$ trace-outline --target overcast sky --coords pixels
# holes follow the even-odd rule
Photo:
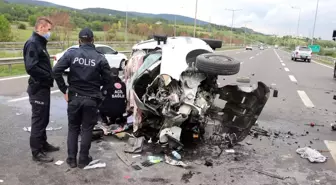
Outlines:
[[[293,9],[292,6],[297,6],[301,8],[301,16],[299,34],[303,36],[307,36],[311,37],[313,31],[313,27],[317,0],[198,0],[198,10],[197,17],[202,20],[209,21],[213,23],[231,26],[232,11],[227,11],[224,9],[242,9],[239,11],[235,12],[234,23],[234,27],[242,27],[247,22],[247,27],[254,29],[254,30],[269,34],[287,35],[288,34],[296,34],[297,26],[299,15],[299,9]],[[124,10],[158,14],[162,13],[177,14],[192,17],[195,15],[195,4],[196,0],[171,0],[167,1],[159,0],[83,0],[79,1],[69,0],[44,0],[47,1],[79,9],[98,7],[126,11]],[[320,0],[319,5],[315,31],[315,37],[322,37],[322,39],[331,40],[332,32],[336,27],[336,16],[335,14],[336,0]]]

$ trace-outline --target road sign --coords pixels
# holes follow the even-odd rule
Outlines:
[[[310,45],[307,47],[311,48],[312,52],[316,52],[314,53],[320,52],[320,46],[318,45]]]

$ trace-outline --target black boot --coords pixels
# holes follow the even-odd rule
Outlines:
[[[89,157],[85,159],[79,159],[78,167],[82,169],[83,168],[86,166],[93,160],[91,156],[87,156]]]
[[[53,158],[48,156],[44,153],[42,152],[37,153],[39,154],[33,155],[32,159],[35,161],[42,162],[46,163],[53,162],[54,159]]]
[[[43,151],[46,152],[55,152],[60,150],[60,147],[54,146],[48,143],[46,143],[43,147]]]
[[[76,159],[68,158],[67,157],[66,162],[70,167],[71,168],[76,168],[77,167],[77,163]]]

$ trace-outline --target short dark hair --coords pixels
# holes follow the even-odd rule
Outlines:
[[[37,29],[38,26],[42,24],[47,24],[45,23],[52,25],[54,24],[52,22],[49,18],[45,17],[41,17],[37,18],[35,25],[35,29]]]
[[[93,40],[93,38],[79,38],[81,42],[81,43],[86,44],[87,43],[91,43]]]

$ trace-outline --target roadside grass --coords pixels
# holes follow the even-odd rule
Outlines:
[[[313,60],[320,63],[325,64],[329,66],[334,67],[335,63],[331,61],[324,60],[320,59],[321,60]]]
[[[8,67],[8,65],[4,65],[0,66],[0,77],[13,76],[18,75],[22,75],[26,74],[26,73],[25,69],[24,64],[13,64],[12,66],[12,70],[10,71]]]

